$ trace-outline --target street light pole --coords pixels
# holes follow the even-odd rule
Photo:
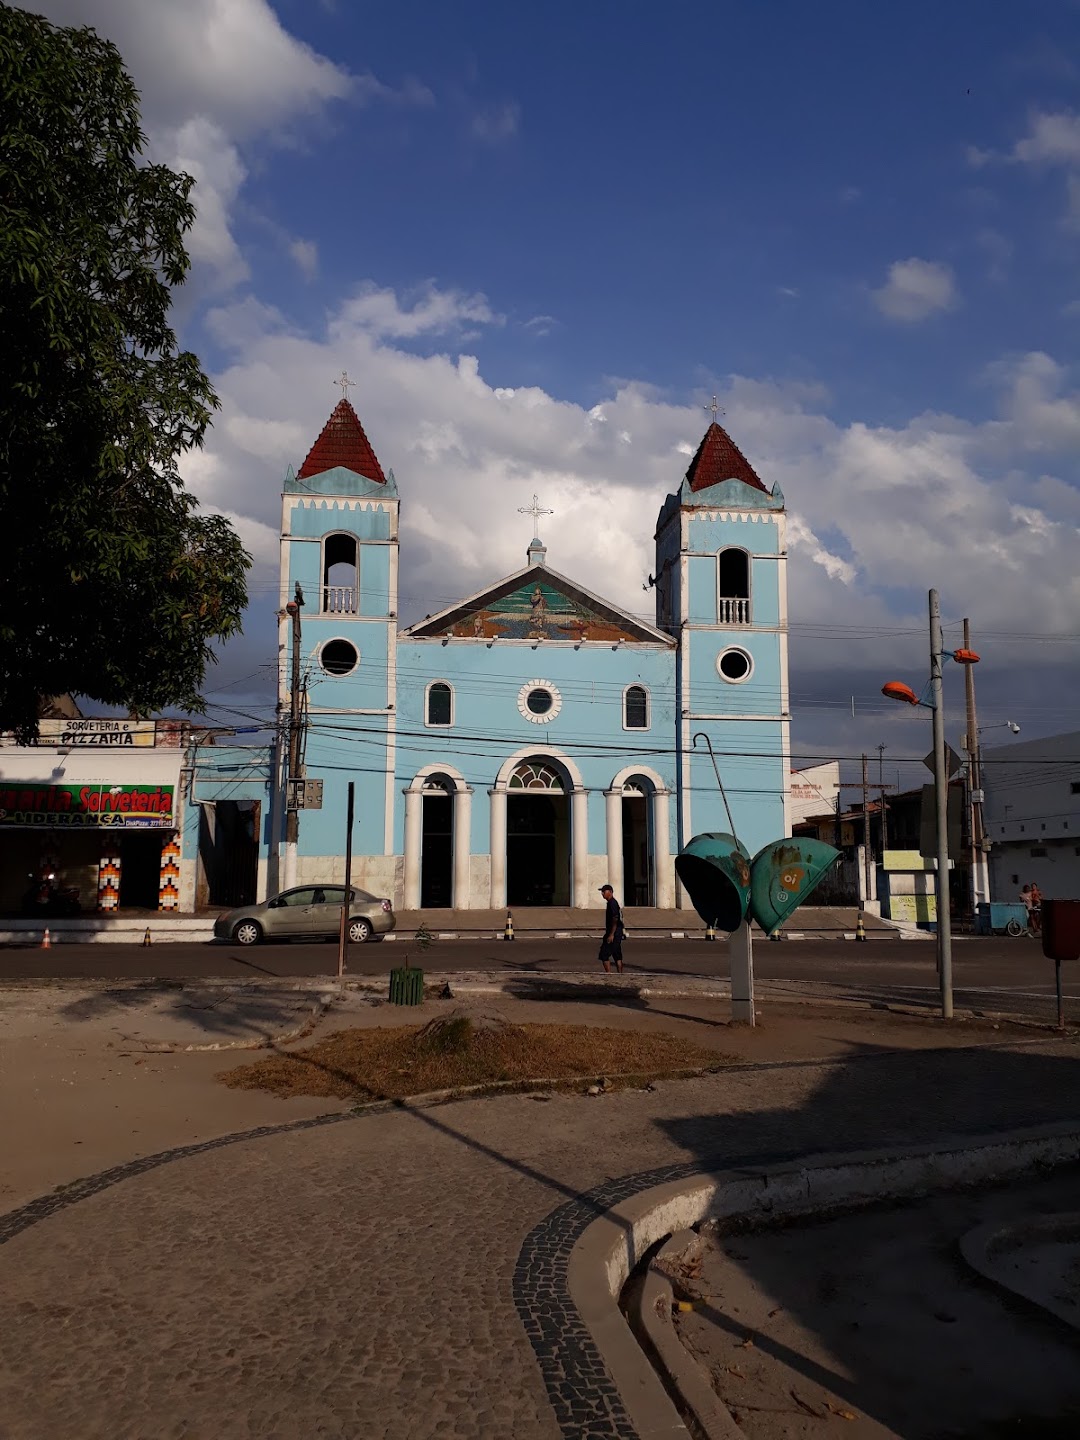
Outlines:
[[[951,924],[949,892],[948,817],[948,785],[942,676],[944,659],[939,596],[936,588],[929,591],[931,693],[933,725],[934,777],[936,819],[937,883],[937,956],[943,1019],[951,1019],[953,1015]]]

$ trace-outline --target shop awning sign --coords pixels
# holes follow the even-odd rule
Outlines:
[[[90,747],[105,748],[153,747],[155,743],[155,723],[151,721],[137,721],[128,719],[84,718],[45,719],[40,721],[38,743],[73,748]]]
[[[174,787],[104,783],[32,785],[0,780],[0,827],[52,827],[73,829],[100,828],[141,829],[150,828],[174,828]]]

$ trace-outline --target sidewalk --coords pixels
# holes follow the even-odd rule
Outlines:
[[[6,1340],[0,1399],[6,1440],[113,1440],[199,1436],[415,1440],[563,1440],[633,1436],[613,1408],[572,1425],[557,1394],[562,1353],[577,1372],[589,1349],[572,1325],[540,1371],[522,1317],[559,1309],[562,1257],[581,1227],[618,1198],[697,1169],[1070,1119],[1080,1103],[1080,1075],[1074,1042],[874,1016],[792,1012],[755,1031],[731,1031],[723,1002],[656,999],[644,1006],[559,1004],[560,1020],[684,1029],[745,1063],[711,1076],[597,1097],[537,1093],[349,1116],[324,1102],[280,1101],[215,1085],[213,1073],[244,1056],[124,1054],[81,1012],[15,1020],[0,1053],[7,1105],[0,1145],[22,1163],[3,1208],[64,1180],[69,1188],[0,1226],[0,1321]],[[552,1015],[552,1004],[508,1002],[519,1020]],[[66,1089],[68,1137],[45,1131]],[[402,1023],[402,1012],[366,1006],[363,1023]]]
[[[397,929],[385,938],[390,940],[411,938],[422,924],[432,933],[445,938],[470,936],[503,937],[508,914],[512,915],[515,933],[521,937],[554,938],[588,935],[598,937],[602,934],[603,910],[553,906],[504,909],[450,909],[404,910],[397,912]],[[104,915],[89,913],[47,921],[52,944],[117,942],[140,944],[149,930],[152,943],[182,941],[201,942],[213,939],[213,926],[220,909],[192,915],[135,912]],[[685,936],[700,935],[706,928],[694,910],[627,907],[623,912],[628,931],[642,935]],[[857,907],[805,907],[797,912],[789,928],[792,935],[854,935],[858,914]],[[8,917],[0,919],[0,944],[37,943],[43,934],[42,920]],[[863,926],[871,936],[899,935],[899,928],[866,911]]]

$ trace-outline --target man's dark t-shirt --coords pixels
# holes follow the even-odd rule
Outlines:
[[[606,913],[605,936],[611,935],[613,939],[618,938],[618,931],[622,926],[621,910],[618,902],[613,896],[607,899]]]

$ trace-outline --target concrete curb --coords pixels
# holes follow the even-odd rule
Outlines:
[[[1004,1226],[993,1222],[979,1226],[962,1237],[959,1246],[962,1257],[973,1270],[994,1285],[1048,1312],[1072,1328],[1080,1331],[1080,1308],[1061,1299],[1036,1279],[1027,1283],[1017,1283],[1017,1278],[1002,1272],[997,1263],[998,1259],[1031,1243],[1074,1243],[1080,1241],[1080,1213],[1073,1213],[1033,1219],[1022,1223]]]
[[[290,1029],[242,1040],[186,1043],[167,1041],[140,1042],[145,1053],[188,1053],[254,1051],[293,1042],[310,1034],[318,1022],[331,1008],[333,996],[316,1001],[312,1006],[309,1018]]]
[[[672,1283],[665,1271],[665,1266],[675,1264],[690,1251],[701,1248],[701,1240],[698,1232],[683,1230],[675,1233],[660,1249],[647,1270],[635,1307],[634,1319],[652,1352],[652,1359],[681,1412],[691,1414],[708,1440],[745,1440],[745,1435],[717,1395],[707,1374],[685,1347],[674,1330],[671,1319],[675,1297]]]
[[[619,1308],[618,1300],[629,1275],[659,1240],[711,1220],[770,1221],[860,1206],[884,1199],[913,1198],[935,1190],[1001,1180],[1037,1168],[1073,1163],[1080,1159],[1080,1126],[1059,1124],[976,1139],[959,1139],[926,1146],[821,1157],[812,1165],[797,1163],[735,1170],[662,1185],[630,1197],[590,1224],[571,1253],[568,1274],[571,1295],[643,1440],[689,1433],[667,1387],[679,1397],[679,1404],[708,1437],[731,1434],[709,1429],[692,1404],[699,1387],[680,1390],[678,1374],[668,1371],[662,1379],[644,1363],[641,1350]]]

